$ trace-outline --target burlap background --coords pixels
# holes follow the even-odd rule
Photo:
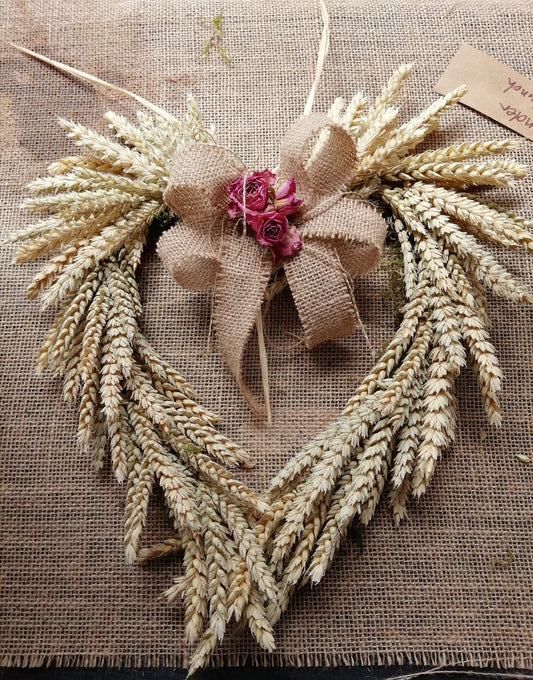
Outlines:
[[[506,375],[502,397],[504,424],[500,432],[488,431],[471,373],[465,372],[459,383],[460,419],[457,444],[448,452],[425,499],[410,508],[410,520],[396,531],[385,503],[365,535],[363,555],[357,559],[358,541],[349,541],[320,587],[301,591],[277,628],[277,652],[266,658],[246,636],[225,643],[216,661],[235,664],[251,658],[260,663],[464,663],[533,668],[533,519],[533,468],[518,461],[516,453],[532,454],[533,310],[491,301],[493,336]],[[33,367],[37,347],[52,317],[24,299],[24,290],[37,266],[9,266],[13,248],[2,250],[0,313],[1,484],[0,661],[3,665],[70,664],[182,664],[185,656],[181,610],[156,599],[179,569],[177,561],[132,568],[125,567],[121,547],[123,494],[108,472],[98,478],[75,446],[76,413],[62,403],[59,383],[50,375],[36,378]],[[276,164],[278,144],[285,129],[302,111],[312,79],[321,26],[319,8],[311,1],[248,3],[241,1],[99,0],[92,2],[40,0],[5,0],[0,7],[3,36],[135,91],[177,114],[183,113],[185,91],[192,88],[207,118],[218,126],[222,142],[259,169]],[[258,467],[245,477],[259,488],[304,441],[336,415],[372,362],[361,334],[309,352],[302,348],[296,317],[287,296],[274,304],[267,324],[275,427],[270,431],[253,420],[218,354],[207,346],[208,297],[179,291],[158,260],[151,245],[142,270],[145,333],[198,389],[208,407],[223,414],[225,431],[251,449]],[[315,108],[326,108],[335,95],[350,95],[360,87],[373,96],[396,65],[409,60],[417,64],[403,109],[406,117],[430,102],[432,85],[464,39],[531,77],[532,2],[500,3],[339,0],[330,3],[333,43]],[[1,228],[3,233],[25,226],[29,217],[18,210],[23,182],[44,171],[47,163],[73,149],[54,122],[59,114],[102,129],[102,114],[109,108],[131,115],[135,107],[126,99],[101,93],[3,47],[1,80]],[[391,304],[381,296],[388,274],[368,276],[355,292],[371,343],[379,349],[392,332]],[[505,129],[460,106],[447,119],[438,142],[507,136]],[[224,9],[224,46],[233,61],[229,67],[215,51],[204,59],[198,56],[210,31],[202,19],[212,16]],[[531,217],[532,179],[501,193],[501,202]],[[533,260],[520,252],[502,258],[523,281],[533,286]],[[254,346],[249,347],[246,380],[260,390]],[[494,567],[493,558],[504,556],[508,547],[516,557],[509,569]],[[167,534],[155,502],[152,536]],[[525,140],[518,157],[531,164],[533,145]]]

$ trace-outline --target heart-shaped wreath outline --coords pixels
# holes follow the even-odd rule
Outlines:
[[[469,352],[490,424],[499,425],[500,368],[489,338],[485,288],[514,302],[532,302],[532,296],[478,242],[485,241],[506,247],[533,250],[531,223],[476,196],[456,191],[478,186],[506,186],[525,175],[525,168],[512,160],[479,161],[479,157],[510,151],[518,146],[511,140],[463,143],[414,155],[410,151],[436,129],[441,115],[464,95],[463,87],[436,101],[414,119],[398,127],[397,98],[411,67],[399,67],[367,113],[364,95],[358,93],[348,104],[337,98],[328,114],[350,134],[357,145],[357,162],[348,190],[360,199],[374,198],[389,206],[402,254],[406,302],[398,330],[341,415],[280,470],[264,493],[258,494],[233,476],[228,468],[250,465],[247,454],[215,429],[216,417],[198,404],[189,384],[150,346],[137,325],[142,309],[136,274],[150,224],[173,218],[161,203],[177,146],[186,142],[216,143],[215,130],[206,128],[191,96],[185,121],[179,123],[163,111],[153,117],[139,111],[137,126],[111,111],[105,116],[119,141],[113,141],[78,124],[60,120],[70,137],[89,153],[62,159],[49,166],[50,176],[30,182],[26,210],[49,213],[44,219],[10,236],[9,242],[22,242],[14,261],[27,262],[59,250],[27,288],[30,299],[41,295],[45,307],[60,306],[38,356],[39,369],[49,366],[64,378],[64,400],[72,404],[80,397],[78,440],[83,450],[92,449],[97,470],[102,468],[109,449],[116,479],[127,484],[124,539],[127,562],[138,562],[183,551],[184,572],[165,593],[168,600],[184,598],[187,641],[198,644],[190,660],[190,673],[206,664],[232,620],[246,622],[257,641],[266,651],[274,648],[273,628],[298,584],[321,581],[349,527],[356,517],[365,526],[372,517],[390,471],[392,513],[398,523],[404,516],[407,497],[423,495],[441,454],[452,440],[455,426],[455,382]],[[158,483],[177,535],[150,548],[139,548],[151,494]]]

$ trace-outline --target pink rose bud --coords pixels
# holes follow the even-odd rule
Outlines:
[[[303,203],[303,199],[297,199],[295,196],[295,182],[293,178],[289,178],[279,189],[276,193],[273,203],[276,210],[285,215],[290,215],[295,213]]]
[[[281,213],[274,211],[258,214],[254,221],[257,241],[271,250],[275,265],[280,258],[293,255],[300,250],[302,243],[295,228],[290,226],[286,217]]]
[[[260,172],[255,172],[245,178],[242,177],[238,178],[229,184],[227,189],[229,198],[227,209],[230,219],[236,219],[243,216],[244,207],[243,192],[245,186],[246,202],[246,221],[250,223],[250,219],[258,212],[264,211],[267,207],[269,199],[269,190],[274,184],[276,176],[267,169]]]
[[[288,234],[282,243],[279,244],[276,248],[276,252],[273,251],[274,260],[275,264],[279,258],[291,257],[292,256],[299,252],[302,246],[302,242],[295,227],[291,226]]]

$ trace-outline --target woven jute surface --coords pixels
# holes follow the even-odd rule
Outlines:
[[[533,468],[517,460],[516,453],[533,453],[533,309],[514,307],[491,298],[492,334],[505,374],[502,397],[504,420],[500,431],[488,430],[472,374],[466,369],[459,381],[459,425],[456,443],[444,456],[428,494],[410,508],[409,521],[395,530],[385,501],[364,536],[362,554],[357,536],[350,537],[321,586],[301,589],[277,628],[277,651],[268,657],[245,635],[226,641],[214,661],[235,664],[250,659],[262,664],[457,663],[533,668]],[[25,288],[39,265],[10,266],[13,248],[3,248],[0,272],[0,433],[0,551],[0,664],[7,665],[181,664],[186,660],[181,609],[156,598],[179,572],[179,561],[127,568],[122,555],[123,492],[108,470],[98,477],[76,446],[76,412],[62,403],[60,383],[51,375],[35,376],[36,350],[53,317],[25,299]],[[312,82],[321,26],[319,8],[311,1],[248,3],[243,1],[99,0],[92,3],[8,0],[1,3],[2,44],[9,39],[141,94],[179,116],[185,112],[185,91],[192,89],[208,122],[216,123],[222,142],[253,168],[276,167],[282,134],[302,111]],[[207,407],[222,414],[224,431],[248,448],[258,465],[242,475],[260,489],[285,460],[338,413],[373,362],[362,332],[309,351],[302,345],[302,331],[288,294],[273,302],[266,323],[275,427],[268,429],[253,417],[209,336],[210,301],[207,294],[181,291],[156,256],[153,239],[142,266],[143,327],[151,343],[194,384]],[[360,88],[374,97],[392,70],[403,61],[416,64],[401,112],[407,118],[433,99],[432,87],[463,40],[531,77],[532,2],[508,3],[430,0],[426,2],[343,0],[328,2],[333,40],[314,110],[326,110],[335,96],[350,96]],[[123,97],[103,93],[3,47],[1,77],[0,229],[5,233],[28,224],[29,217],[18,209],[25,181],[45,172],[47,163],[74,150],[55,122],[60,115],[101,130],[106,109],[132,116],[136,107]],[[370,342],[378,351],[393,332],[393,310],[387,297],[388,273],[379,270],[357,283],[355,296]],[[459,105],[430,144],[507,137],[505,129]],[[529,179],[512,189],[496,192],[499,202],[532,218],[533,180]],[[206,22],[224,9],[224,47],[233,62],[226,65],[215,48],[204,59],[199,56],[212,31]],[[533,287],[533,260],[523,253],[503,254],[500,259],[523,281]],[[245,356],[245,381],[261,396],[257,349],[252,341]],[[155,499],[147,539],[166,537],[169,529]],[[516,157],[532,165],[533,146],[526,140]],[[494,562],[510,550],[515,560],[505,569]]]

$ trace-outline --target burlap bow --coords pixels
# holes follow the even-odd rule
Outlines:
[[[352,334],[356,327],[356,311],[353,299],[351,278],[365,274],[378,264],[387,225],[379,213],[368,203],[343,194],[356,163],[356,147],[349,134],[325,115],[313,114],[298,121],[289,128],[281,144],[278,178],[295,178],[297,196],[304,199],[302,217],[295,223],[303,243],[299,253],[275,266],[270,251],[256,241],[253,234],[243,232],[243,226],[227,220],[228,184],[246,173],[246,166],[236,155],[221,147],[191,142],[178,148],[164,198],[166,204],[182,220],[161,236],[158,243],[158,253],[175,280],[183,287],[194,290],[204,290],[214,286],[213,320],[220,350],[242,389],[248,393],[242,382],[242,361],[245,348],[273,271],[282,265],[303,326],[306,345],[309,349],[328,340]]]

